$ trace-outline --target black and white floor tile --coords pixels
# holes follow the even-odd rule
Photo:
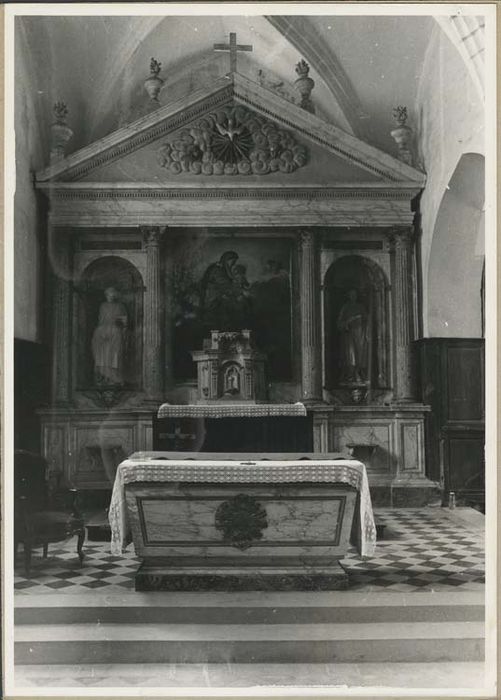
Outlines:
[[[341,562],[350,575],[350,590],[424,591],[447,590],[482,590],[484,582],[484,549],[482,532],[451,521],[439,508],[423,509],[375,509],[376,522],[385,529],[378,542],[375,556],[364,560],[352,549]],[[54,593],[77,593],[86,591],[121,592],[134,591],[134,574],[139,564],[131,543],[121,557],[111,555],[107,542],[87,542],[84,549],[85,559],[81,568],[76,553],[76,538],[60,545],[51,545],[47,559],[43,559],[39,549],[33,553],[31,577],[25,578],[21,551],[16,562],[14,585],[17,594]]]

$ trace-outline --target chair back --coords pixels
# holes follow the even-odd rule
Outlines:
[[[48,504],[48,485],[47,476],[48,466],[46,460],[39,454],[23,450],[15,450],[14,457],[14,483],[15,501],[23,500],[25,508],[30,512],[45,510]]]

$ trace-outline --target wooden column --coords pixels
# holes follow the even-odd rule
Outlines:
[[[49,256],[53,277],[53,289],[52,293],[53,303],[52,360],[52,396],[55,404],[68,405],[71,400],[71,348],[72,344],[71,329],[72,284],[71,273],[72,263],[69,237],[64,233],[50,229],[49,234]]]
[[[393,230],[391,238],[394,252],[394,283],[393,288],[395,331],[395,357],[396,379],[395,398],[399,401],[412,401],[414,397],[414,381],[412,365],[411,344],[413,337],[414,322],[413,318],[412,265],[413,230],[409,227]]]
[[[302,402],[314,402],[322,400],[322,382],[320,336],[319,324],[320,320],[319,305],[319,276],[317,248],[314,233],[306,231],[300,233],[299,242],[300,303],[301,337],[301,362]]]
[[[141,227],[147,255],[146,274],[146,286],[144,302],[144,343],[144,388],[147,400],[156,402],[162,398],[163,392],[162,351],[162,332],[161,328],[162,312],[161,278],[160,267],[160,253],[161,231],[159,227]]]

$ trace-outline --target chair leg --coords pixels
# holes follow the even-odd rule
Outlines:
[[[78,531],[77,547],[77,551],[81,567],[83,564],[84,555],[83,550],[83,546],[85,538],[85,528],[82,528],[82,529]]]
[[[48,543],[45,543],[43,546],[43,558],[47,558],[48,556]]]
[[[25,571],[26,577],[30,577],[31,557],[31,543],[26,541],[24,543],[24,557]]]

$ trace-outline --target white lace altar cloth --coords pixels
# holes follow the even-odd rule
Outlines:
[[[178,405],[162,404],[158,410],[157,418],[182,418],[186,417],[193,418],[257,417],[282,416],[306,416],[307,414],[304,404],[299,402],[292,404],[240,404],[234,403],[222,404]]]
[[[125,485],[136,482],[192,482],[249,484],[272,483],[338,483],[347,484],[357,489],[360,495],[359,520],[357,527],[357,547],[360,554],[369,557],[374,555],[376,543],[376,532],[369,488],[365,467],[360,461],[342,459],[338,460],[298,461],[289,460],[253,462],[246,459],[241,462],[225,460],[174,460],[148,459],[145,452],[145,460],[125,460],[118,467],[115,479],[109,511],[109,519],[111,530],[111,553],[117,556],[122,553],[127,531],[127,512],[125,500]]]

